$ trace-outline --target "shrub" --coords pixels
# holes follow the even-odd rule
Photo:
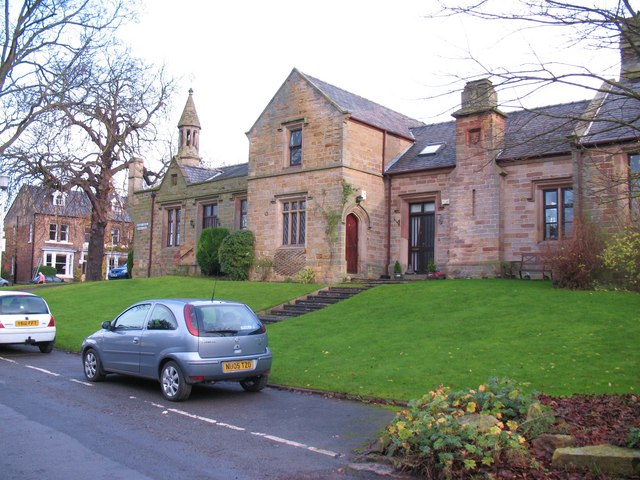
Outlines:
[[[409,403],[409,408],[398,413],[395,419],[387,428],[389,443],[386,453],[394,458],[400,468],[413,471],[429,478],[463,478],[479,471],[484,467],[497,466],[502,462],[527,461],[527,452],[523,446],[525,438],[518,433],[518,421],[524,417],[531,403],[531,396],[523,394],[512,380],[491,378],[485,385],[480,385],[477,390],[451,392],[449,388],[443,387]],[[459,420],[463,417],[468,418],[469,414],[494,415],[492,427],[480,428]]]
[[[127,266],[128,278],[133,278],[133,260],[134,262],[133,255],[133,250],[128,251],[127,260]]]
[[[636,226],[630,226],[618,235],[614,236],[606,246],[602,255],[603,262],[606,267],[612,270],[616,278],[622,279],[624,286],[633,290],[640,291],[640,227]]]
[[[268,277],[271,270],[273,266],[273,262],[270,258],[266,257],[261,257],[256,259],[254,263],[254,269],[260,281],[265,281]]]
[[[239,230],[225,237],[219,249],[219,253],[220,271],[228,276],[233,280],[247,280],[249,276],[249,272],[254,260],[253,249],[254,236],[252,232],[247,230]]]
[[[583,219],[575,218],[573,229],[571,237],[558,242],[556,249],[545,252],[546,259],[552,268],[554,283],[560,287],[572,289],[591,289],[595,281],[602,272],[602,261],[600,257],[604,247],[604,243],[597,228],[594,224]]]
[[[45,265],[43,265],[38,268],[38,272],[42,272],[45,275],[51,275],[56,276],[57,272],[56,268],[51,266]]]
[[[640,448],[640,428],[632,427],[631,426],[629,433],[627,441],[627,447],[629,448],[633,448],[635,449]]]
[[[203,274],[207,276],[218,275],[221,271],[221,267],[219,257],[219,249],[224,239],[230,235],[228,229],[221,227],[210,227],[202,230],[198,243],[196,253],[196,260]]]
[[[309,284],[314,282],[315,278],[315,272],[309,267],[307,267],[297,272],[296,277],[297,282],[303,284]]]

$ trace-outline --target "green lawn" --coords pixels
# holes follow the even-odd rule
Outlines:
[[[552,288],[549,282],[510,280],[449,280],[380,286],[317,312],[269,326],[270,341],[274,354],[271,382],[281,384],[402,400],[415,398],[443,383],[456,388],[474,387],[492,376],[508,377],[529,384],[531,389],[553,395],[577,393],[623,393],[640,392],[640,295],[627,292],[576,292]],[[165,277],[158,279],[147,279],[81,284],[35,290],[50,302],[58,323],[58,347],[76,351],[84,336],[98,328],[101,321],[111,318],[132,302],[143,298],[169,296],[210,298],[214,281],[200,278]],[[247,302],[254,310],[261,310],[320,287],[287,283],[278,284],[218,281],[215,297]]]
[[[179,297],[184,298],[211,298],[215,291],[215,298],[238,301],[248,304],[256,311],[260,311],[321,288],[321,285],[305,285],[293,283],[264,283],[217,281],[211,279],[173,276],[167,276],[159,278],[78,283],[52,286],[38,286],[29,290],[40,295],[47,300],[55,317],[57,326],[56,347],[70,351],[79,351],[83,338],[99,329],[103,321],[112,319],[134,302],[151,298]]]

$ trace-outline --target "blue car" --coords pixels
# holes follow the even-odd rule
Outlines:
[[[108,274],[108,279],[111,280],[120,279],[124,279],[129,278],[127,265],[126,264],[121,266],[111,269]]]

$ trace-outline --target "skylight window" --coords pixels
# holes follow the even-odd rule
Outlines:
[[[423,148],[419,154],[420,155],[432,155],[436,153],[441,150],[444,146],[446,144],[442,143],[434,143],[436,144],[431,144],[427,145]]]

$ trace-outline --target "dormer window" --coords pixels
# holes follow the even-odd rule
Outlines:
[[[52,202],[54,206],[65,206],[65,204],[66,194],[57,191],[52,194]]]
[[[427,145],[420,151],[419,155],[421,156],[428,155],[432,155],[440,151],[445,145],[444,143],[434,143],[436,144],[431,144]]]

